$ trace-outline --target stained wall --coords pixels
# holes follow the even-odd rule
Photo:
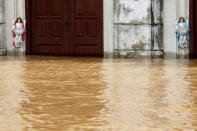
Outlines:
[[[119,57],[120,56],[125,56],[130,58],[137,57],[147,57],[158,56],[163,54],[162,35],[162,1],[160,0],[114,0],[114,22],[113,20],[114,28],[114,52],[115,56]]]

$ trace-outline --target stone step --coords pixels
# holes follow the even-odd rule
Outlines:
[[[0,49],[0,56],[5,56],[7,54],[6,51],[7,53],[6,49]]]

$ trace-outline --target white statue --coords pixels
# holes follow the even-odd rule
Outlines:
[[[24,43],[25,37],[24,39],[25,35],[24,36],[25,32],[25,27],[26,21],[20,17],[17,18],[17,19],[13,21],[12,27],[12,31],[14,39],[13,44],[14,47],[19,48],[23,46],[23,41]]]
[[[188,20],[183,17],[182,18],[181,16],[179,20],[176,20],[176,36],[178,40],[178,47],[183,48],[185,48],[189,46],[189,24]]]

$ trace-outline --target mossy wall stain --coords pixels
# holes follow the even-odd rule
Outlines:
[[[162,10],[162,0],[114,0],[114,50],[117,51],[145,51],[162,50],[163,46],[162,45],[162,14],[161,16]]]

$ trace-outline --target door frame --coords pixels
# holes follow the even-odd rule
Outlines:
[[[195,25],[195,12],[194,8],[195,10],[195,6],[194,1],[196,0],[190,0],[189,3],[189,17],[190,31],[190,39],[189,54],[190,58],[197,58],[197,53],[194,52],[197,51],[196,49],[195,51],[196,46],[195,43],[195,39],[194,37],[196,33],[194,29]]]
[[[31,29],[30,31],[31,27],[31,18],[30,20],[31,13],[30,4],[30,0],[25,0],[25,10],[26,24],[26,54],[29,55],[31,54]]]
[[[31,29],[31,8],[30,3],[31,5],[30,1],[32,0],[25,0],[25,9],[26,25],[26,54],[29,55],[33,55],[31,47],[32,42],[31,41],[31,32],[32,34]],[[103,6],[104,1],[103,3],[104,0],[101,0],[101,11],[100,9],[101,13],[100,11],[101,15],[101,19],[100,23],[102,28],[101,29],[101,41],[100,45],[101,43],[102,52],[103,53],[99,54],[99,56],[104,57],[104,23],[103,25],[104,21],[103,15],[104,9],[104,4]]]

